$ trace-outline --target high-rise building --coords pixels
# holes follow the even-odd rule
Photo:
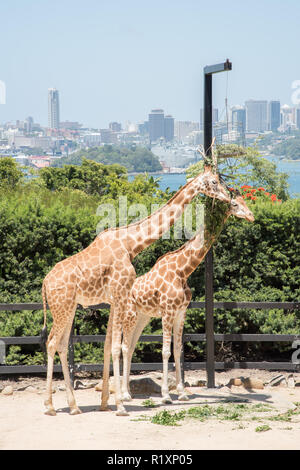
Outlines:
[[[185,121],[176,121],[175,124],[175,136],[177,140],[177,141],[182,142],[192,133],[194,132],[198,132],[200,128],[199,126],[199,122]]]
[[[164,111],[161,109],[153,109],[149,115],[149,134],[150,142],[154,142],[159,139],[159,138],[164,137],[165,131],[164,132],[165,126],[164,122],[165,120],[164,115]]]
[[[166,141],[172,141],[174,138],[174,118],[170,115],[166,115],[164,121],[164,136]]]
[[[213,108],[212,113],[212,121],[213,127],[218,121],[218,110],[217,108]],[[200,130],[203,130],[204,128],[204,111],[202,107],[200,110]]]
[[[271,101],[269,102],[268,113],[268,129],[274,132],[278,131],[277,130],[280,126],[280,101]]]
[[[246,109],[241,106],[235,106],[231,109],[231,113],[232,129],[235,131],[242,133],[244,133],[246,129]]]
[[[268,102],[264,100],[250,100],[245,102],[246,114],[246,130],[250,132],[263,132],[268,130],[268,115],[267,111],[268,107]]]
[[[51,89],[48,89],[48,127],[52,129],[59,129],[60,123],[59,101],[59,91],[53,88],[49,88]]]
[[[115,122],[110,122],[109,125],[109,129],[112,131],[116,132],[120,132],[122,129],[121,123]]]

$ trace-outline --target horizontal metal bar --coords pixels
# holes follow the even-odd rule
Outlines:
[[[257,341],[262,342],[292,342],[296,340],[300,340],[300,335],[295,335],[273,334],[215,334],[214,337],[215,341],[219,342],[221,341],[244,342],[253,342]],[[206,341],[206,334],[184,334],[184,342],[193,341]]]
[[[204,74],[207,75],[221,72],[229,70],[232,70],[232,64],[227,58],[227,61],[223,63],[216,64],[204,67]]]
[[[41,336],[24,336],[20,337],[0,337],[0,340],[4,342],[6,345],[10,345],[31,344],[42,344],[42,341]]]
[[[262,342],[292,342],[296,340],[300,340],[300,335],[268,334],[215,334],[214,339],[218,342],[222,341],[243,342],[253,342],[257,341]],[[8,345],[23,344],[42,344],[41,336],[24,336],[22,337],[0,337],[1,341]],[[74,335],[72,338],[73,343],[92,343],[105,342],[105,335]],[[197,341],[206,341],[206,335],[204,334],[184,334],[183,339],[184,342]],[[163,335],[143,335],[139,338],[139,342],[163,342]]]
[[[262,309],[275,309],[295,310],[300,309],[300,302],[214,302],[214,308],[217,309]],[[0,303],[0,311],[14,311],[37,310],[42,310],[44,306],[40,303],[28,303],[10,304],[6,304]],[[191,301],[188,308],[194,308],[205,309],[205,302]],[[97,310],[104,309],[109,309],[111,305],[102,303],[100,304],[92,305],[87,308]],[[78,310],[84,310],[82,306],[78,304]]]

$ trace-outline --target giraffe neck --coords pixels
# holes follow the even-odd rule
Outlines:
[[[194,271],[202,261],[213,244],[218,238],[221,232],[224,225],[230,214],[228,211],[224,216],[223,222],[221,228],[215,233],[208,233],[205,229],[204,232],[198,233],[191,239],[183,245],[182,249],[178,250],[178,261],[177,265],[183,276],[187,280],[188,278]]]
[[[133,258],[139,253],[159,238],[171,227],[184,211],[186,205],[200,192],[198,187],[195,186],[193,180],[184,186],[162,207],[146,218],[133,224],[119,228],[120,232],[131,258]]]

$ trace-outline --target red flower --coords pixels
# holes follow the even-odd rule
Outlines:
[[[262,187],[257,188],[258,191],[264,191],[266,190]]]
[[[265,195],[268,196],[271,194],[269,192],[265,192]]]
[[[271,200],[274,201],[277,199],[277,196],[274,194],[271,195]]]
[[[247,197],[251,197],[251,193],[247,193],[246,196]]]
[[[251,189],[251,193],[255,193],[256,191],[256,189]]]
[[[255,196],[251,196],[251,197],[252,200],[256,200],[256,197]]]

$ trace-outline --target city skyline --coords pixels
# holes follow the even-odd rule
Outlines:
[[[25,3],[17,0],[2,5],[0,40],[5,45],[2,49],[0,79],[6,86],[6,104],[0,104],[0,122],[12,121],[30,115],[44,126],[48,123],[44,111],[47,100],[46,90],[52,86],[61,92],[61,121],[81,121],[86,127],[104,128],[107,122],[118,121],[142,122],[151,108],[163,108],[179,120],[199,120],[203,89],[202,72],[205,65],[231,59],[233,66],[232,72],[214,78],[214,106],[223,114],[226,95],[230,105],[242,103],[248,99],[267,100],[279,99],[284,104],[292,105],[292,84],[300,78],[299,66],[294,59],[298,54],[298,24],[300,16],[300,6],[296,0],[288,0],[282,10],[282,3],[276,0],[271,2],[255,0],[249,5],[231,0],[227,2],[216,1],[213,7],[197,0],[159,2],[155,0],[149,4],[142,4],[136,0],[105,2],[87,1],[84,5],[76,1],[54,2],[31,0]]]

